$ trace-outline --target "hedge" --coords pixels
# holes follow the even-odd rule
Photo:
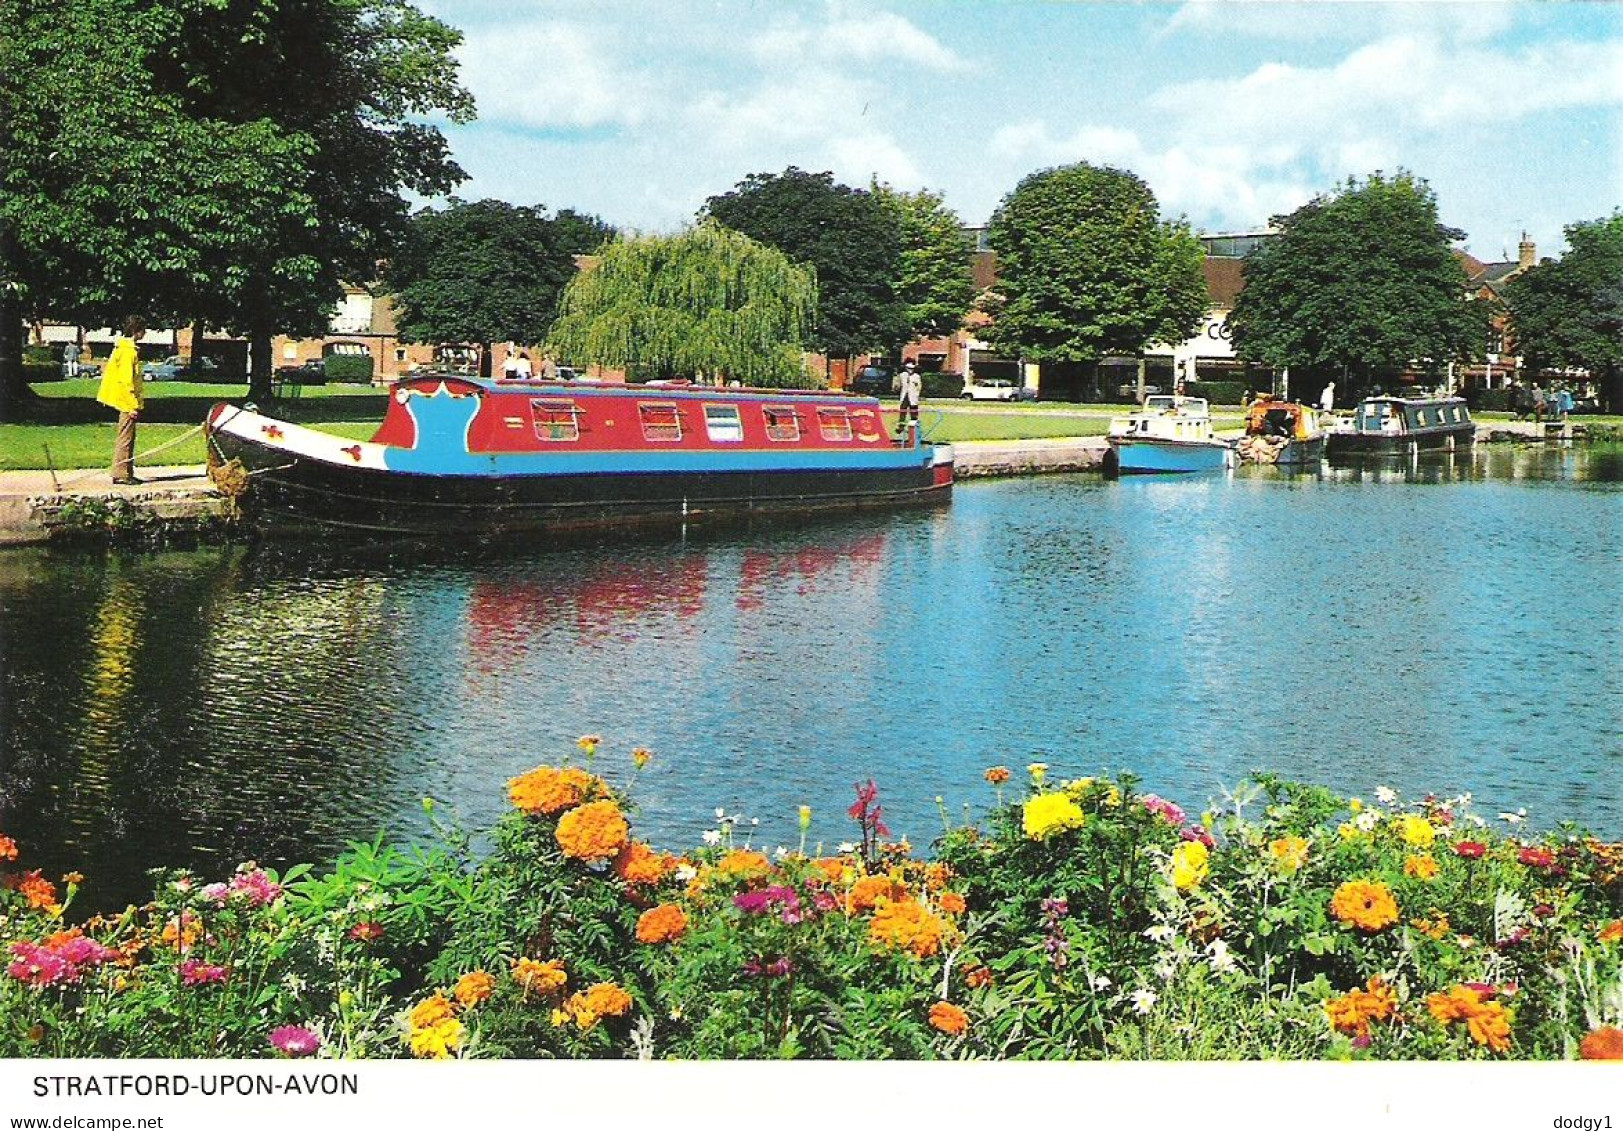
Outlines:
[[[374,374],[374,359],[369,355],[333,354],[325,358],[324,366],[328,380],[349,383],[370,383]]]

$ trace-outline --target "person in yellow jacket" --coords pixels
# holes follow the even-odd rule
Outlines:
[[[135,477],[133,464],[137,421],[144,406],[144,392],[137,345],[146,332],[142,319],[132,317],[125,320],[123,335],[118,338],[104,371],[97,400],[119,411],[118,424],[111,473],[114,484],[130,484],[141,482]]]

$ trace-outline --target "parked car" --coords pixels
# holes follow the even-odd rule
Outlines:
[[[885,396],[895,391],[892,372],[886,367],[869,365],[862,367],[850,383],[849,388],[852,393],[875,396]]]
[[[965,384],[960,395],[962,399],[1002,401],[1013,401],[1018,397],[1018,391],[1012,382],[1004,379],[991,379],[983,381]]]
[[[220,375],[220,367],[213,359],[206,357],[198,358],[190,361],[182,355],[170,355],[161,361],[144,363],[142,367],[142,379],[155,381],[166,380],[214,380]]]
[[[1136,382],[1122,384],[1118,388],[1118,396],[1122,401],[1132,403],[1138,401],[1138,387]],[[1160,386],[1154,384],[1146,383],[1143,390],[1145,396],[1159,395],[1165,392]]]
[[[309,359],[299,365],[277,367],[275,374],[276,383],[282,385],[290,384],[297,385],[326,385],[327,375],[324,359]]]

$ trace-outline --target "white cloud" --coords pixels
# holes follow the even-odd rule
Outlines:
[[[940,41],[905,18],[890,12],[850,9],[831,4],[822,19],[786,18],[750,40],[745,47],[761,63],[774,66],[799,66],[809,62],[837,68],[890,61],[945,72],[968,70],[968,64]]]
[[[650,77],[619,56],[610,37],[587,27],[551,22],[510,24],[469,34],[459,52],[462,79],[475,96],[481,120],[497,124],[545,128],[590,128],[613,124],[639,125],[648,119],[657,93]]]

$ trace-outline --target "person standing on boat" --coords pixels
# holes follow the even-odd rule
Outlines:
[[[507,380],[517,380],[519,370],[519,357],[510,344],[505,357],[502,369],[503,378]]]
[[[514,375],[516,379],[527,380],[533,376],[532,364],[526,352],[521,352],[518,356]]]
[[[900,382],[899,418],[897,424],[898,435],[905,436],[910,418],[914,429],[918,426],[920,401],[922,392],[922,379],[915,360],[909,359],[904,362]]]
[[[141,318],[131,317],[125,320],[123,335],[119,336],[104,370],[97,397],[98,401],[119,411],[111,474],[114,484],[132,484],[141,482],[135,477],[133,465],[137,421],[144,406],[143,380],[138,359],[137,343],[145,336],[145,326]]]
[[[1329,413],[1333,411],[1334,405],[1335,383],[1332,379],[1325,387],[1321,396],[1320,405],[1321,410],[1325,413]]]

